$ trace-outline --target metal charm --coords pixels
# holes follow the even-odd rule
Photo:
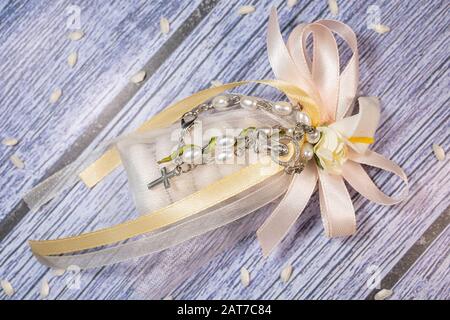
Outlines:
[[[169,179],[170,179],[181,174],[182,170],[182,166],[177,166],[172,170],[168,172],[167,173],[167,168],[165,167],[160,170],[162,176],[158,178],[148,184],[146,188],[151,189],[162,183],[163,183],[166,189],[170,188],[170,183]]]

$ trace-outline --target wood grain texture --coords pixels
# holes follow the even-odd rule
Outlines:
[[[52,280],[50,298],[89,299],[160,298],[171,292],[175,298],[263,298],[294,299],[317,298],[366,298],[370,291],[365,284],[370,275],[366,270],[371,265],[379,267],[382,275],[387,273],[406,251],[449,205],[448,195],[447,162],[437,162],[432,154],[431,143],[444,145],[448,140],[449,96],[447,88],[449,71],[447,26],[449,22],[444,1],[392,1],[379,4],[383,22],[391,27],[391,33],[381,36],[366,28],[367,5],[362,2],[340,4],[340,20],[349,24],[358,35],[361,58],[361,94],[379,95],[383,101],[382,122],[374,149],[399,163],[410,177],[411,194],[408,200],[394,207],[382,207],[371,203],[355,193],[351,193],[357,211],[358,234],[350,238],[329,240],[324,237],[319,215],[317,196],[313,197],[306,211],[277,251],[269,260],[263,260],[253,234],[273,205],[231,225],[162,253],[117,265],[80,273],[80,288],[65,285],[71,274]],[[273,4],[278,7],[282,28],[285,35],[298,23],[331,16],[324,1],[308,1],[288,10],[284,1],[254,1],[258,11],[247,16],[236,15],[240,2],[220,1],[173,52],[169,53],[158,69],[132,96],[128,102],[108,115],[100,128],[92,134],[92,126],[104,114],[109,103],[127,84],[129,76],[145,64],[165,41],[157,32],[159,16],[174,17],[172,28],[178,28],[199,3],[186,2],[174,3],[132,2],[134,6],[115,3],[105,7],[94,1],[86,3],[86,39],[79,43],[80,52],[90,57],[76,72],[64,71],[67,43],[63,36],[65,29],[56,26],[55,18],[63,27],[65,2],[8,8],[12,13],[8,26],[2,25],[0,37],[6,37],[0,55],[10,62],[0,65],[0,72],[10,76],[1,78],[0,98],[2,111],[0,125],[6,134],[20,137],[23,141],[17,150],[29,165],[24,172],[14,171],[6,160],[12,150],[5,148],[0,166],[0,201],[2,218],[18,205],[21,194],[47,174],[53,164],[84,134],[92,135],[83,152],[88,152],[101,142],[137,127],[140,123],[172,102],[208,86],[213,79],[226,81],[272,77],[265,50],[265,34],[268,10]],[[117,171],[90,192],[79,184],[39,212],[27,214],[0,244],[0,276],[9,279],[17,289],[16,298],[37,299],[39,281],[50,273],[32,258],[26,245],[28,238],[53,238],[92,230],[124,221],[135,215],[123,172]],[[387,174],[368,170],[384,191],[396,192],[400,184]],[[46,101],[54,84],[63,85],[64,96],[59,105],[50,107]],[[279,281],[279,272],[288,261],[295,267],[292,279],[286,286]],[[244,264],[252,274],[252,284],[244,290],[239,283],[239,270]],[[274,98],[281,96],[264,88],[247,87],[239,91]],[[438,263],[442,260],[442,253],[437,248],[429,257]],[[222,253],[214,259],[204,253],[213,247]],[[450,281],[439,267],[434,277]],[[53,37],[46,42],[37,36],[46,32]],[[29,26],[30,19],[37,16],[39,25]],[[17,91],[23,86],[29,87],[32,82],[34,90]],[[46,54],[32,48],[46,47]],[[31,47],[18,52],[28,43]],[[165,290],[153,291],[163,285]],[[33,29],[35,38],[28,34]],[[439,294],[429,296],[446,298]]]
[[[172,20],[172,29],[176,30],[180,25],[198,5],[200,1],[184,2],[181,6],[172,2],[152,1],[145,3],[141,1],[129,1],[126,5],[119,1],[93,1],[80,5],[82,28],[87,36],[76,42],[69,41],[66,36],[71,30],[66,27],[66,11],[71,1],[54,1],[22,2],[22,7],[11,1],[1,12],[7,19],[2,21],[0,56],[1,65],[0,94],[2,113],[0,120],[2,135],[17,137],[21,143],[14,149],[3,147],[0,162],[0,174],[5,177],[0,192],[1,205],[0,220],[17,205],[23,194],[47,174],[52,165],[62,157],[68,149],[74,149],[72,153],[77,153],[78,144],[86,143],[80,137],[86,140],[104,127],[105,118],[109,121],[119,110],[105,109],[118,93],[125,89],[132,90],[136,86],[129,83],[129,78],[143,67],[169,37],[160,35],[159,20],[163,14]],[[26,163],[25,170],[14,170],[8,159],[12,152],[16,152]],[[62,88],[63,94],[57,104],[52,105],[47,101],[54,88]],[[79,58],[74,70],[67,65],[66,58],[74,50],[79,51]]]

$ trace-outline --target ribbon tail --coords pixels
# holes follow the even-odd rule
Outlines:
[[[350,197],[342,176],[336,175],[331,175],[319,170],[319,186],[320,204],[322,220],[326,235],[330,237],[348,236],[355,233],[356,229],[355,211]]]
[[[343,176],[354,189],[366,198],[379,204],[388,205],[393,205],[405,199],[408,194],[408,181],[405,173],[397,164],[377,153],[369,150],[364,154],[358,154],[353,152],[349,154],[349,159],[353,161],[346,162],[343,168]],[[379,189],[368,175],[361,165],[362,163],[388,171],[398,176],[405,184],[405,188],[402,194],[396,198],[386,195]]]
[[[294,177],[289,187],[282,200],[262,226],[257,230],[257,237],[261,247],[264,256],[267,257],[270,253],[282,240],[303,211],[307,204],[315,188],[318,179],[317,170],[311,162],[302,172]]]

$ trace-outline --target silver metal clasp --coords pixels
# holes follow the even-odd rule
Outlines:
[[[181,128],[185,131],[186,131],[192,127],[197,119],[198,115],[197,113],[193,111],[189,111],[182,116],[181,121]]]

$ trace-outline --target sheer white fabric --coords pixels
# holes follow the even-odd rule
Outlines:
[[[43,263],[51,267],[66,268],[71,265],[76,265],[82,269],[104,266],[154,253],[171,247],[237,220],[245,216],[281,196],[288,186],[291,176],[281,173],[268,179],[259,185],[200,213],[171,226],[128,241],[112,247],[103,248],[96,251],[72,255],[58,256],[36,257]],[[116,145],[118,149],[129,180],[129,186],[139,214],[149,214],[153,211],[168,205],[247,165],[248,163],[235,163],[239,161],[234,158],[234,163],[226,164],[211,163],[206,165],[199,165],[192,171],[171,179],[171,187],[166,190],[162,184],[150,190],[147,189],[147,183],[160,176],[160,166],[156,161],[170,154],[177,144],[179,124],[174,124],[171,128],[157,130],[142,134],[133,134],[119,140]],[[276,125],[281,122],[263,112],[251,112],[244,110],[234,110],[226,113],[209,114],[201,118],[202,134],[199,139],[204,143],[214,136],[222,134],[236,134],[246,127],[253,126],[259,127]],[[214,247],[204,251],[205,256],[211,257],[219,252]],[[186,143],[198,143],[194,137],[198,131],[193,131],[193,136],[188,139]]]

